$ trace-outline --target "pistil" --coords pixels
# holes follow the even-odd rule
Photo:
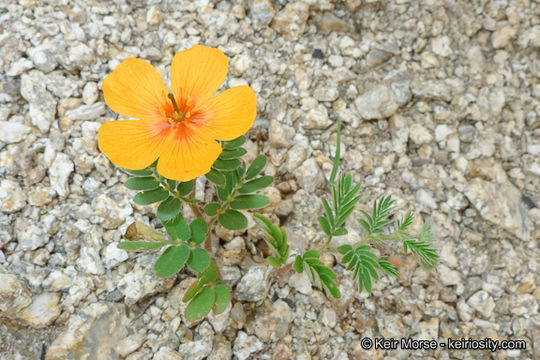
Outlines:
[[[176,121],[180,121],[183,117],[184,116],[182,112],[180,111],[176,102],[173,94],[169,92],[168,97],[170,99],[173,106],[174,111],[173,115],[173,119]]]

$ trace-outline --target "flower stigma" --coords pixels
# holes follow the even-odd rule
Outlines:
[[[172,118],[169,118],[169,123],[176,123],[182,121],[184,115],[179,109],[173,94],[169,92],[168,97],[172,104],[174,111]]]

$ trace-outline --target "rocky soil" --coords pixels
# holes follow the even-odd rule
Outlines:
[[[0,359],[241,359],[507,359],[540,359],[540,208],[540,6],[536,1],[396,0],[313,0],[191,1],[1,0],[0,13]],[[342,298],[332,301],[300,275],[277,276],[267,265],[251,263],[261,234],[252,230],[239,234],[217,231],[223,243],[224,278],[234,287],[234,301],[224,314],[191,324],[183,318],[181,297],[192,279],[186,275],[161,280],[153,275],[152,265],[159,254],[129,254],[115,247],[132,221],[157,224],[153,208],[134,205],[131,192],[122,185],[127,177],[97,150],[97,131],[101,123],[118,118],[104,103],[101,82],[127,56],[150,60],[167,79],[172,55],[197,43],[221,48],[230,58],[229,74],[224,87],[251,84],[258,97],[258,118],[248,134],[248,157],[263,151],[270,160],[265,172],[277,180],[267,192],[273,202],[265,212],[279,218],[288,232],[294,254],[323,239],[316,223],[335,148],[337,119],[344,121],[342,164],[363,186],[363,207],[384,194],[393,194],[402,210],[413,209],[422,221],[432,222],[441,258],[435,270],[427,272],[396,246],[384,250],[398,255],[400,278],[379,280],[371,294],[357,292],[350,274],[336,264]],[[433,339],[460,338],[524,339],[527,350],[445,351],[362,350],[360,339],[366,337]],[[355,242],[361,230],[355,219],[350,220],[350,234],[337,242]]]

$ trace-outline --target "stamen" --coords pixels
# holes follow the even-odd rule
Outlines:
[[[175,120],[179,120],[182,119],[183,115],[183,114],[179,109],[176,102],[173,94],[169,92],[168,96],[172,103],[175,113],[174,112],[173,117]]]

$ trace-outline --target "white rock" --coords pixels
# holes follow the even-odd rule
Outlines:
[[[18,317],[20,311],[32,303],[31,295],[25,283],[17,278],[15,275],[10,274],[0,273],[0,318],[3,317],[11,318]]]
[[[279,13],[275,15],[271,25],[289,40],[293,41],[298,40],[304,31],[306,26],[306,23],[309,17],[309,5],[303,2],[291,2],[286,5]]]
[[[392,146],[394,150],[397,154],[402,154],[406,152],[409,132],[408,122],[406,118],[400,115],[396,114],[390,120],[390,130],[392,137]]]
[[[432,49],[434,53],[440,56],[447,57],[448,57],[452,54],[452,50],[450,46],[450,38],[447,36],[439,36],[441,37],[434,38],[432,41]]]
[[[307,154],[307,149],[303,145],[299,144],[295,144],[287,153],[287,157],[285,166],[288,172],[292,173],[306,160]]]
[[[291,309],[287,303],[279,299],[272,304],[272,311],[268,313],[268,312],[256,317],[253,326],[256,337],[263,342],[268,343],[275,343],[288,334],[289,330],[289,326],[293,318]]]
[[[240,54],[236,56],[235,56],[231,62],[230,67],[229,69],[232,74],[236,76],[242,76],[246,70],[250,68],[251,67],[253,62],[250,56],[246,54]]]
[[[185,358],[178,353],[166,347],[162,347],[155,353],[152,359],[153,360],[185,360]]]
[[[125,275],[118,283],[118,290],[125,295],[125,302],[129,307],[144,297],[160,291],[164,291],[172,287],[175,281],[175,277],[160,278],[154,275],[154,264],[156,260],[155,254],[149,254],[147,255],[143,255],[137,258],[136,263],[132,270]]]
[[[4,121],[0,121],[0,141],[4,142],[9,144],[18,142],[22,140],[31,130],[31,128],[25,125],[19,123]]]
[[[435,199],[433,197],[431,193],[426,190],[421,188],[416,193],[416,197],[419,202],[424,205],[432,209],[437,209],[437,203]]]
[[[29,102],[29,114],[32,120],[32,124],[36,126],[44,133],[48,132],[51,125],[55,119],[56,109],[56,101],[46,88],[47,81],[45,75],[37,70],[34,70],[29,73],[23,74],[21,78],[21,95]]]
[[[369,120],[382,119],[392,116],[397,110],[399,106],[396,95],[394,93],[389,87],[382,85],[378,85],[366,91],[355,100],[355,104],[361,118]]]
[[[32,222],[26,218],[20,217],[22,218],[18,218],[15,224],[15,234],[19,245],[18,248],[23,251],[34,250],[45,245],[49,241],[49,236],[40,224]]]
[[[506,25],[494,31],[492,35],[492,46],[496,49],[498,49],[506,47],[517,32],[518,28],[508,25]]]
[[[495,303],[492,297],[484,290],[480,290],[474,294],[467,300],[467,304],[484,316],[485,318],[489,318],[492,312],[495,307]]]
[[[236,287],[234,293],[235,298],[238,300],[243,301],[255,302],[263,300],[266,296],[267,291],[269,284],[267,280],[268,270],[268,266],[255,266],[250,268],[246,274],[242,278]]]
[[[449,135],[455,132],[455,128],[452,128],[445,124],[439,124],[435,129],[435,139],[437,142],[444,141],[448,136]]]
[[[462,283],[461,277],[459,272],[450,269],[446,266],[440,263],[437,267],[440,276],[439,277],[440,280],[443,285],[448,286],[458,285],[458,284]]]
[[[69,186],[68,181],[70,176],[74,169],[73,163],[67,155],[63,153],[58,153],[54,161],[49,170],[49,176],[51,184],[51,188],[56,191],[59,196],[66,197],[69,193]]]
[[[113,242],[106,247],[102,252],[103,258],[106,268],[112,268],[129,258],[127,251],[118,248],[118,242]]]
[[[513,234],[522,240],[528,241],[530,228],[529,220],[523,204],[520,200],[522,194],[507,179],[499,183],[489,182],[479,178],[474,178],[468,184],[465,189],[465,195],[477,210],[480,216],[489,222]]]
[[[212,342],[205,339],[206,340],[191,341],[180,345],[178,352],[182,357],[183,359],[187,359],[200,360],[205,359],[212,351]]]
[[[88,105],[92,104],[97,100],[98,96],[98,87],[96,83],[94,82],[89,82],[84,86],[82,94],[83,102]]]
[[[410,127],[409,132],[409,138],[417,145],[427,144],[431,142],[433,139],[433,137],[429,131],[423,126],[419,124],[414,124]]]
[[[119,341],[116,346],[116,350],[120,356],[125,357],[132,353],[136,350],[142,345],[145,340],[145,336],[141,333],[137,333],[129,336]]]
[[[106,112],[105,102],[98,102],[88,105],[82,105],[72,110],[68,111],[66,115],[73,121],[80,120],[94,120],[98,118]]]
[[[328,114],[325,105],[319,104],[317,108],[309,110],[306,115],[302,122],[302,126],[306,129],[314,129],[323,130],[328,128],[333,122],[328,118]]]
[[[239,331],[233,345],[233,353],[235,357],[239,360],[245,360],[249,358],[252,353],[262,350],[263,346],[262,342],[254,336],[248,336],[244,331]]]
[[[119,359],[116,349],[119,339],[126,338],[129,327],[129,319],[125,314],[124,306],[120,304],[108,303],[98,303],[96,302],[86,306],[78,313],[71,316],[65,329],[53,342],[48,349],[46,356],[46,360],[81,359],[94,359],[98,360],[113,359]]]
[[[325,101],[330,102],[334,101],[338,98],[339,94],[339,92],[337,88],[337,84],[329,83],[328,85],[322,86],[316,88],[313,94],[314,98],[318,100],[319,101]]]
[[[248,2],[250,11],[250,16],[252,20],[255,27],[260,28],[266,27],[272,20],[275,14],[275,10],[270,0],[253,0]]]
[[[94,199],[92,205],[95,210],[96,215],[103,219],[102,225],[107,229],[113,229],[123,224],[129,215],[133,214],[133,209],[128,198],[120,193],[112,191],[101,195]]]
[[[87,246],[83,246],[80,250],[80,255],[76,263],[79,270],[87,274],[100,275],[104,274],[105,270],[102,263],[98,253],[93,247]]]
[[[26,201],[24,193],[17,182],[8,179],[4,179],[0,184],[0,210],[5,213],[14,213],[23,209],[26,205]]]
[[[49,289],[53,291],[60,291],[68,289],[72,284],[71,278],[64,273],[63,271],[59,270],[53,270],[49,275],[44,282],[44,287]]]
[[[312,285],[310,280],[308,276],[305,272],[301,273],[294,272],[290,277],[288,281],[288,284],[297,291],[305,295],[311,295],[312,291]]]
[[[270,146],[271,145],[278,148],[289,147],[293,145],[293,138],[295,132],[293,128],[283,123],[278,120],[270,120],[269,137]]]
[[[6,75],[13,77],[14,76],[18,76],[25,72],[33,67],[33,62],[25,58],[22,58],[12,63],[10,67],[6,73]]]
[[[314,191],[317,187],[321,186],[325,183],[325,179],[324,175],[317,162],[314,158],[309,158],[297,169],[296,176],[299,183],[302,188],[307,191],[310,192]]]
[[[20,318],[30,325],[31,327],[38,328],[42,328],[52,324],[55,319],[59,316],[61,311],[59,305],[60,297],[58,293],[43,293],[32,298],[32,303],[21,311]]]
[[[322,323],[326,326],[332,328],[336,325],[337,318],[336,313],[333,309],[326,307],[325,306],[321,312],[320,318]]]
[[[32,48],[28,51],[30,58],[34,64],[36,68],[46,73],[50,72],[56,68],[58,64],[56,57],[59,53],[55,53],[60,50],[63,51],[61,44],[54,41],[46,41],[43,43],[36,47]]]

